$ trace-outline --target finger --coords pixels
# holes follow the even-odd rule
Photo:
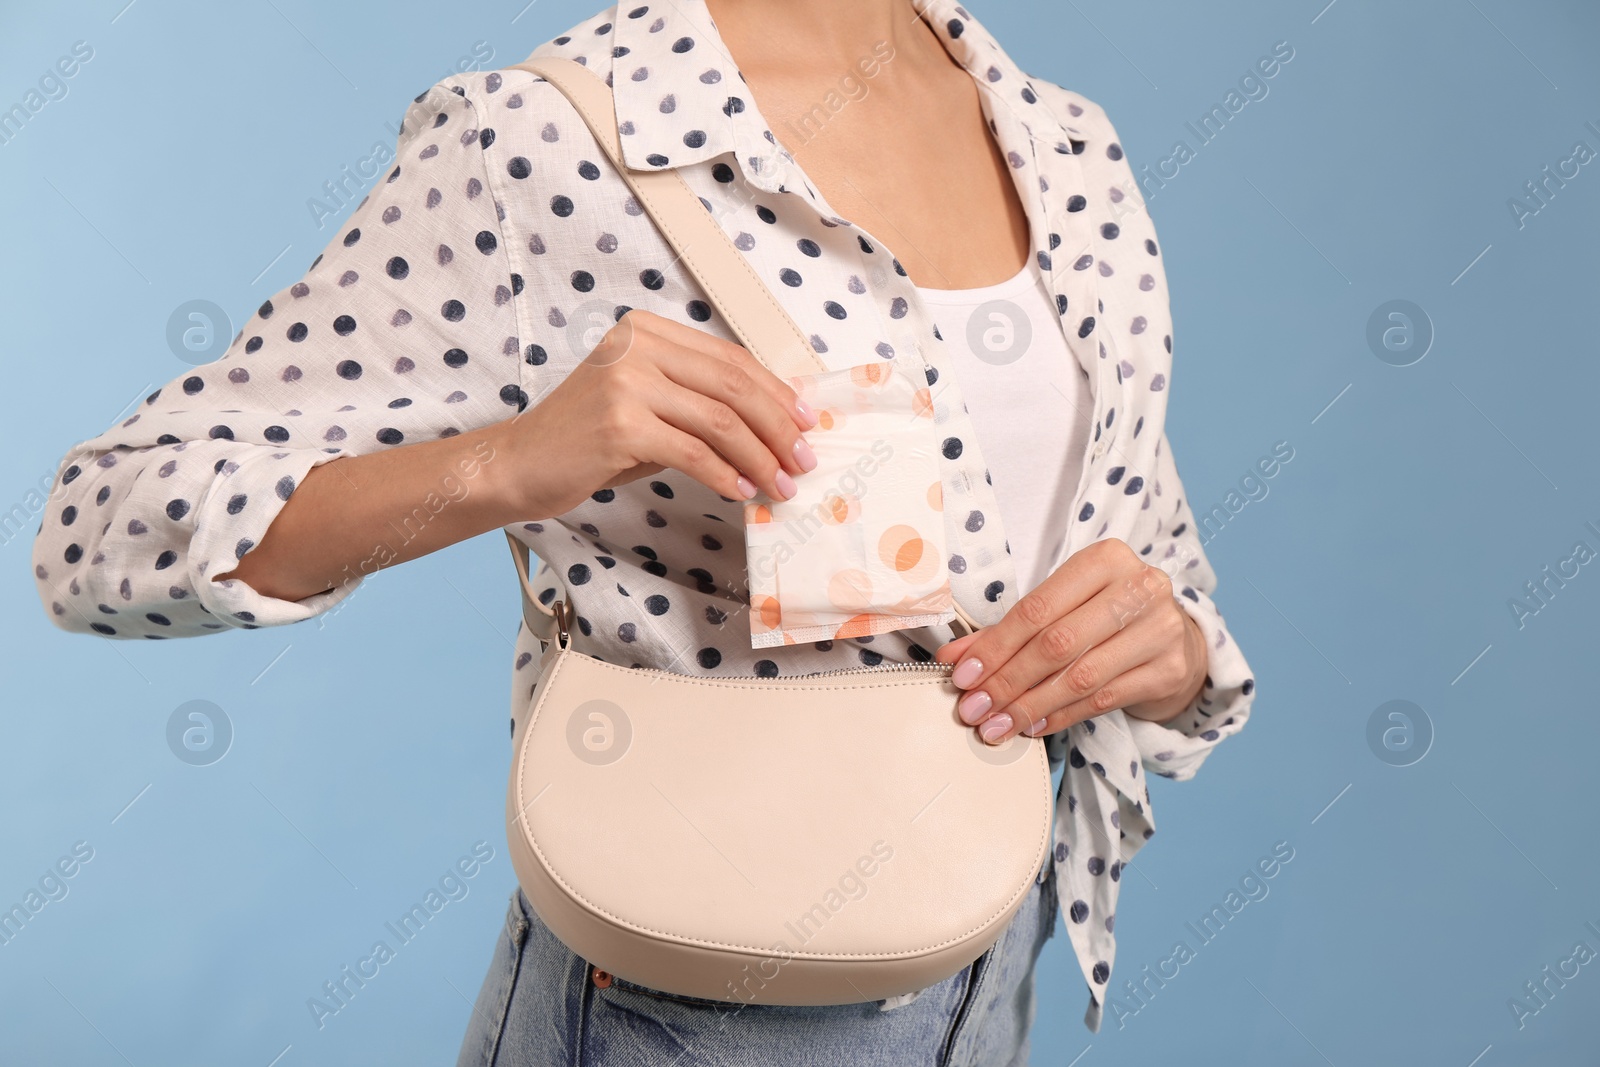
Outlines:
[[[1040,736],[1117,708],[1159,697],[1168,671],[1158,661],[1165,647],[1157,637],[1143,631],[1154,628],[1129,627],[1084,655],[1069,670],[1058,672],[1023,694],[1005,708],[996,708],[979,727],[981,737],[999,743],[1020,732],[1038,729],[1032,736]],[[1041,730],[1036,725],[1042,721],[1046,724]]]
[[[791,411],[761,387],[752,368],[732,361],[722,360],[690,348],[676,346],[659,367],[671,381],[730,406],[791,474],[805,473],[816,466],[815,455],[800,433]]]
[[[682,347],[697,351],[723,362],[736,365],[747,371],[759,386],[784,410],[801,430],[812,429],[817,423],[816,415],[799,397],[791,385],[764,366],[744,346],[688,325],[635,309],[625,314],[624,319],[637,317],[639,326],[661,338]]]
[[[744,422],[736,410],[726,404],[668,380],[663,380],[652,389],[651,408],[663,422],[697,438],[716,451],[725,462],[738,469],[750,482],[777,500],[785,500],[793,496],[796,488],[792,478],[782,467],[771,451]],[[731,495],[735,499],[747,499],[748,495],[741,490]]]
[[[1015,708],[1013,718],[1025,722],[1035,715],[1039,716],[1019,731],[1030,736],[1045,736],[1065,729],[1074,724],[1103,714],[1115,708],[1125,708],[1153,698],[1159,689],[1163,672],[1153,664],[1143,664],[1119,676],[1094,693],[1061,707],[1039,710]]]
[[[667,467],[680,471],[723,497],[736,500],[747,499],[754,495],[754,487],[739,470],[702,439],[692,433],[686,432],[664,421],[656,421],[644,433],[650,454],[661,464],[640,465],[637,469],[643,472],[652,472]],[[620,478],[614,484],[624,484]]]
[[[1015,655],[980,684],[995,710],[1003,709],[1006,703],[1055,673],[1081,674],[1086,670],[1078,660],[1087,650],[1103,644],[1113,635],[1137,626],[1145,644],[1153,646],[1152,656],[1180,642],[1183,636],[1177,613],[1146,610],[1154,605],[1171,607],[1170,579],[1162,572],[1141,564],[1138,575],[1111,583],[1088,602],[1040,631]]]
[[[1163,659],[1174,647],[1174,634],[1163,622],[1151,616],[1121,629],[1085,650],[1066,666],[1042,677],[1034,688],[1017,696],[1016,702],[1056,699],[1058,704],[1088,698],[1107,687],[1112,679],[1144,665]],[[1030,721],[1037,717],[1024,714],[1018,719]],[[1035,690],[1046,690],[1036,696]]]
[[[816,427],[820,420],[815,411],[798,393],[790,379],[778,375],[764,364],[747,348],[736,346],[731,357],[733,362],[743,367],[752,374],[759,386],[771,396],[801,430],[808,430]]]
[[[977,641],[965,651],[966,658],[977,662],[977,667],[965,662],[959,663],[953,678],[958,686],[969,689],[981,684],[1022,649],[1044,628],[1088,602],[1115,580],[1129,573],[1129,558],[1137,568],[1143,566],[1122,541],[1110,539],[1089,546],[1074,554],[1039,586],[1021,598],[998,623],[979,632]]]
[[[969,661],[958,664],[952,676],[957,685],[970,690],[957,705],[962,720],[972,724],[988,714],[1000,712],[1045,681],[1064,672],[1073,677],[1082,677],[1099,662],[1085,666],[1082,658],[1125,628],[1127,593],[1119,584],[1104,588],[1086,603],[1043,627],[1016,653],[996,667],[986,669],[982,678],[974,680],[976,672]],[[1147,640],[1155,654],[1156,638]]]

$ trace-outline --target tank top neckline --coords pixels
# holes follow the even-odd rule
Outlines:
[[[1011,296],[1027,287],[1038,276],[1034,259],[1030,256],[1020,269],[1008,279],[983,286],[959,289],[945,289],[916,286],[918,293],[926,300],[937,303],[974,303]]]

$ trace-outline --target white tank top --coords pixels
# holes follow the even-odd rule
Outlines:
[[[1041,584],[1063,542],[1081,475],[1093,409],[1088,377],[1066,343],[1052,298],[1032,257],[1013,278],[988,286],[954,290],[917,288],[951,353],[953,365],[992,481],[1020,585],[1019,596]]]

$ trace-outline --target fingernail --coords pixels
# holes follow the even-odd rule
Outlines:
[[[781,496],[785,500],[793,498],[798,490],[793,478],[786,472],[781,470],[776,474],[775,483]]]
[[[795,401],[795,409],[807,429],[814,428],[818,423],[818,419],[813,409],[802,399],[797,397]]]
[[[1011,729],[1013,723],[1009,714],[1002,712],[987,721],[980,730],[980,734],[986,742],[993,743],[997,741]]]
[[[746,477],[742,475],[737,479],[737,487],[744,499],[751,499],[757,494],[758,490],[757,486]]]
[[[952,682],[959,688],[965,689],[974,684],[983,672],[983,665],[977,658],[967,658],[960,662],[952,673]]]
[[[968,694],[962,698],[958,705],[958,713],[962,721],[970,725],[974,724],[993,706],[992,698],[984,691],[980,690]]]
[[[1047,719],[1040,719],[1027,727],[1024,731],[1029,737],[1036,737],[1047,728]]]
[[[794,457],[803,471],[809,472],[817,466],[818,460],[812,448],[804,438],[797,438],[793,448]]]

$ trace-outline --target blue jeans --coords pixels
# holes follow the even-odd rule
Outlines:
[[[1047,859],[1042,874],[996,944],[961,972],[924,991],[909,1004],[884,1012],[875,1003],[818,1007],[743,1005],[665,994],[609,976],[609,985],[597,985],[592,968],[560,942],[539,919],[519,890],[514,893],[487,976],[476,1001],[457,1067],[675,1067],[803,1064],[812,1067],[1026,1067],[1035,1005],[1033,965],[1059,920],[1054,865]]]

